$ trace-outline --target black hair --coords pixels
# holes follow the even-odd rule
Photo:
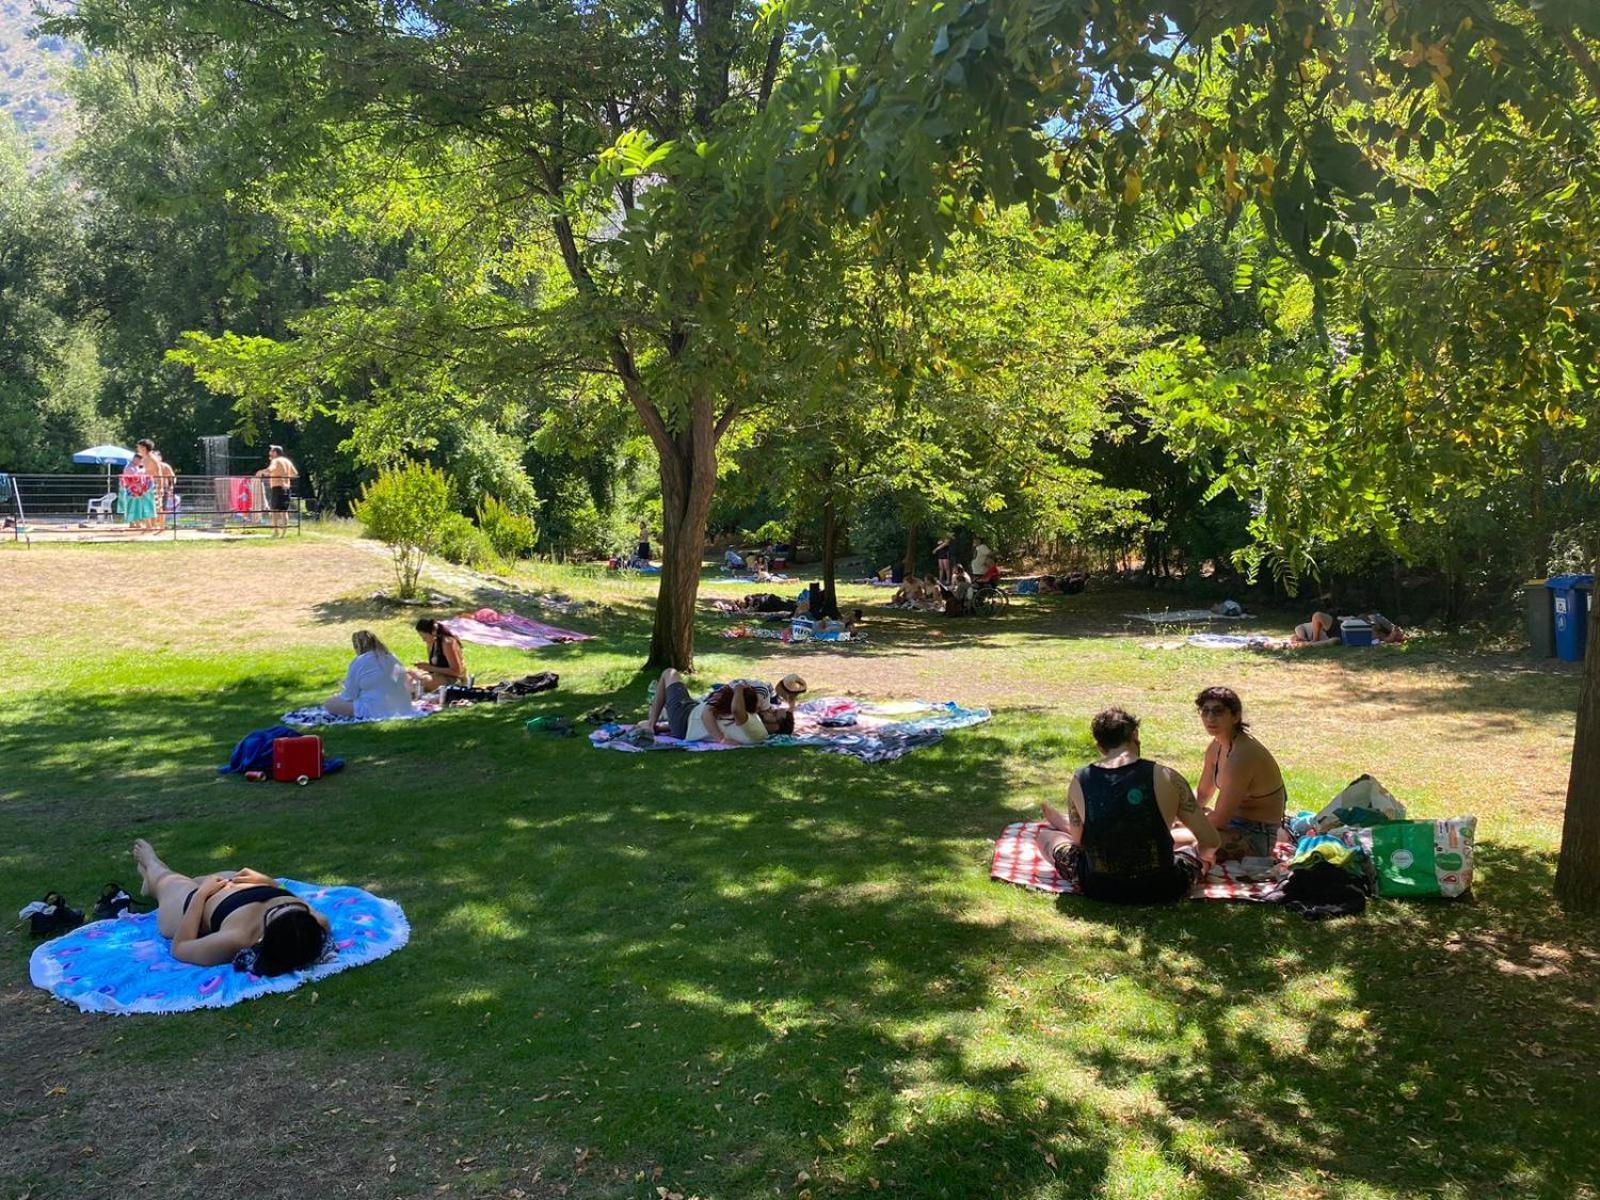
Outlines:
[[[261,938],[256,947],[258,951],[253,969],[255,975],[274,976],[310,967],[322,956],[327,936],[326,932],[307,907],[295,906],[266,922]]]
[[[781,735],[792,735],[795,727],[795,720],[793,712],[787,709],[781,709],[779,712],[776,732]]]
[[[1091,734],[1098,747],[1104,751],[1127,745],[1137,737],[1140,726],[1139,719],[1120,707],[1109,707],[1096,714],[1091,721]]]
[[[415,627],[416,631],[420,633],[433,633],[437,631],[438,627],[438,623],[434,618],[428,617],[424,617],[417,620]]]
[[[1248,729],[1248,725],[1242,718],[1242,702],[1236,692],[1224,686],[1212,686],[1204,689],[1197,696],[1195,702],[1197,709],[1204,707],[1208,701],[1220,702],[1238,721],[1238,731],[1243,732]]]

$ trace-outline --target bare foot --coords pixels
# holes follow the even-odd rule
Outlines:
[[[136,839],[132,849],[141,877],[141,895],[151,895],[150,884],[153,870],[161,863],[151,844],[145,839]]]

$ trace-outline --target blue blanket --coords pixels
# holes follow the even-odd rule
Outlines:
[[[399,905],[352,886],[323,886],[282,878],[278,883],[309,902],[330,921],[329,951],[308,970],[268,978],[237,970],[230,964],[202,968],[173,959],[169,941],[158,934],[154,912],[93,922],[35,948],[30,961],[31,982],[84,1012],[159,1013],[226,1007],[264,994],[291,991],[303,984],[380,959],[402,948],[410,938],[410,927]]]

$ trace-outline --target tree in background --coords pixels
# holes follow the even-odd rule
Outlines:
[[[9,120],[0,114],[0,469],[10,472],[61,471],[72,454],[105,434],[95,409],[99,372],[92,338],[63,322],[50,302],[59,295],[78,250],[71,202],[57,175],[29,176],[27,148]]]

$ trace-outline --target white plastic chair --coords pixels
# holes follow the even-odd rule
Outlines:
[[[103,520],[111,518],[115,512],[117,494],[113,492],[88,501],[86,508],[87,516],[94,519]]]

